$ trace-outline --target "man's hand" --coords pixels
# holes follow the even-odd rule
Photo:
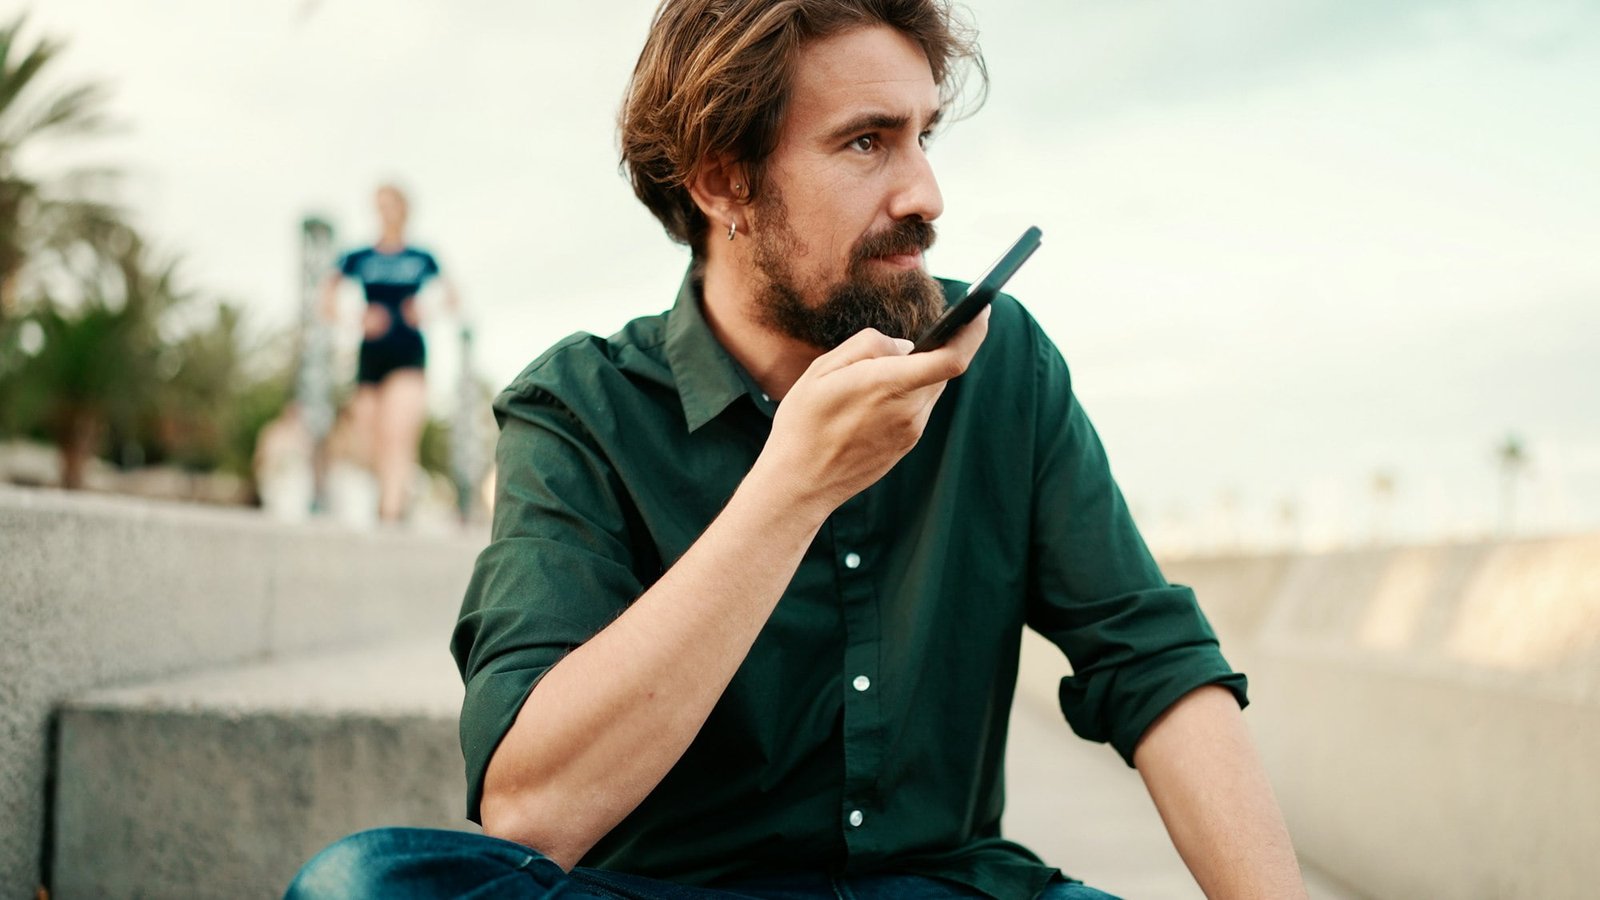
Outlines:
[[[825,517],[841,504],[880,479],[919,442],[933,407],[949,381],[966,371],[987,333],[989,310],[985,310],[947,344],[930,352],[911,354],[912,341],[891,338],[873,329],[863,330],[812,363],[783,400],[774,419],[773,430],[752,474],[761,473],[785,483],[795,499]]]
[[[939,351],[910,355],[911,343],[864,331],[815,361],[781,403],[771,436],[755,466],[716,519],[680,559],[613,622],[550,669],[534,689],[488,764],[481,807],[484,833],[529,845],[569,869],[650,793],[684,753],[743,661],[827,516],[843,501],[874,483],[915,445],[946,382],[965,371],[988,329],[986,312]]]

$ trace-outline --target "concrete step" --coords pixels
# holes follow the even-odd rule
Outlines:
[[[58,898],[277,898],[300,865],[323,846],[352,831],[383,825],[471,828],[464,818],[464,780],[456,727],[462,688],[442,637],[335,654],[273,661],[85,694],[61,708],[54,838],[54,896]]]
[[[323,846],[350,832],[382,825],[472,828],[463,818],[463,774],[456,733],[461,684],[442,642],[431,640],[233,668],[85,695],[62,708],[56,812],[55,896],[59,898],[277,898],[298,867]],[[1054,648],[1034,640],[1025,645],[1024,684],[1013,711],[1008,760],[1009,799],[1004,832],[1071,874],[1117,895],[1148,900],[1186,900],[1203,896],[1174,850],[1136,772],[1124,767],[1109,748],[1080,741],[1069,731],[1038,674],[1056,666]],[[1355,895],[1308,868],[1313,900],[1352,900]]]

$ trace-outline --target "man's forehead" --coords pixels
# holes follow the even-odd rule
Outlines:
[[[941,104],[940,93],[923,49],[906,34],[882,25],[858,28],[812,42],[801,49],[796,62],[790,98],[790,120],[795,124],[804,124],[806,130],[825,132],[843,122],[869,114],[905,117],[920,125],[938,114]]]

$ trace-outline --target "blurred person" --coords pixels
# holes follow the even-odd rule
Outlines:
[[[360,426],[356,417],[354,398],[340,408],[323,446],[325,512],[332,520],[352,528],[364,530],[378,523],[379,487],[373,468],[374,449],[371,431]]]
[[[1226,662],[1191,590],[1166,582],[1137,532],[1060,354],[1018,302],[1004,295],[943,348],[912,355],[910,342],[966,285],[929,277],[922,258],[944,204],[924,145],[981,57],[943,0],[665,0],[657,11],[620,114],[623,163],[641,200],[693,257],[670,311],[635,320],[610,339],[575,334],[534,361],[495,401],[501,431],[492,541],[478,559],[451,646],[466,684],[460,725],[471,817],[485,834],[409,829],[368,830],[335,843],[305,866],[289,897],[957,898],[1105,899],[1000,835],[1006,735],[1024,623],[1057,643],[1072,663],[1059,688],[1063,715],[1081,736],[1109,744],[1141,773],[1181,855],[1208,897],[1305,897],[1288,833],[1240,715],[1247,683]]]
[[[304,521],[310,514],[315,492],[314,461],[315,443],[298,404],[291,402],[258,433],[253,454],[252,467],[257,494],[265,514],[281,521],[296,522]]]
[[[358,357],[357,388],[351,403],[352,426],[366,436],[378,482],[378,517],[384,522],[396,522],[404,518],[417,465],[427,403],[424,373],[426,354],[417,295],[426,283],[436,278],[443,287],[448,310],[459,313],[460,297],[431,254],[405,242],[409,204],[404,192],[392,184],[381,185],[374,194],[381,232],[374,245],[346,253],[324,283],[322,308],[325,320],[337,321],[338,286],[345,277],[361,283],[366,299],[361,321],[362,339]]]

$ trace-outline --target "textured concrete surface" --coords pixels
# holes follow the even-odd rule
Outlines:
[[[62,720],[62,789],[58,800],[56,896],[63,899],[132,897],[193,898],[276,897],[300,864],[329,841],[360,828],[397,824],[460,828],[461,773],[453,726],[461,688],[447,657],[436,643],[414,641],[385,648],[247,667],[94,693],[67,705]],[[1023,694],[1014,709],[1007,767],[1012,790],[1004,831],[1076,877],[1126,898],[1189,900],[1203,896],[1174,850],[1139,778],[1107,748],[1078,740],[1043,696]],[[1315,871],[1309,873],[1315,900],[1354,899]],[[1027,648],[1037,670],[1059,666],[1057,651],[1038,640]]]
[[[1188,560],[1167,564],[1169,578],[1196,586],[1234,664],[1252,676],[1252,724],[1303,859],[1370,897],[1588,897],[1600,879],[1600,672],[1600,535],[1512,543],[1368,550],[1318,556]],[[45,774],[51,709],[88,689],[371,640],[426,634],[426,649],[447,667],[443,644],[476,548],[475,541],[278,526],[243,513],[0,489],[0,899],[31,897],[44,849]],[[243,864],[262,865],[253,846],[299,830],[311,836],[280,858],[301,857],[351,826],[295,809],[326,793],[351,809],[378,809],[392,822],[418,796],[459,817],[459,770],[451,702],[383,674],[348,681],[395,687],[395,695],[369,692],[357,703],[320,708],[317,690],[275,695],[261,686],[319,682],[249,669],[225,679],[179,677],[156,696],[115,692],[92,695],[67,715],[73,726],[62,733],[60,758],[75,767],[61,785],[62,853],[69,848],[67,824],[100,818],[97,803],[134,809],[106,840],[138,847],[153,809],[197,823],[216,808],[155,798],[153,788],[184,773],[231,806],[260,808],[259,816],[229,838]],[[1076,741],[1052,711],[1063,660],[1049,647],[1026,653],[1019,706],[1052,712],[1017,728],[1013,762],[1020,772],[1040,756],[1066,759],[1066,802],[1103,810],[1142,810],[1143,820],[1088,816],[1089,828],[1060,824],[1060,791],[1013,791],[1009,828],[1072,873],[1131,896],[1193,896],[1186,874],[1157,878],[1155,866],[1177,864],[1138,782],[1108,750]],[[337,786],[263,778],[275,749],[302,753],[304,771],[394,771],[392,794],[339,795]],[[427,767],[451,772],[449,801],[441,800]],[[1030,803],[1043,805],[1036,838],[1027,837]],[[416,739],[403,758],[383,749]],[[434,711],[404,705],[426,695]],[[339,776],[360,791],[370,780]],[[140,853],[172,853],[151,842]],[[256,756],[217,748],[254,747]]]
[[[385,533],[355,533],[331,527],[281,525],[244,511],[0,487],[0,900],[32,900],[49,849],[45,840],[52,711],[61,701],[89,689],[240,661],[425,633],[440,642],[453,621],[480,539]]]
[[[1013,710],[1007,756],[1008,803],[1002,832],[1033,850],[1051,864],[1097,888],[1129,900],[1201,900],[1204,896],[1175,850],[1137,772],[1125,766],[1111,748],[1086,742],[1073,735],[1052,699],[1043,691],[1020,692]],[[1358,900],[1359,896],[1302,860],[1312,900]],[[1024,651],[1035,674],[1063,667],[1061,653],[1041,639],[1030,640]]]
[[[1502,543],[1375,549],[1292,559],[1184,561],[1165,565],[1170,580],[1194,584],[1235,666],[1251,675],[1253,705],[1247,714],[1301,855],[1365,895],[1386,898],[1589,898],[1600,881],[1600,795],[1600,534]]]
[[[1384,898],[1445,897],[1473,900],[1595,897],[1600,876],[1600,708],[1562,698],[1426,673],[1357,654],[1284,647],[1263,653],[1254,665],[1263,707],[1253,715],[1256,733],[1287,819],[1303,853],[1365,893]]]
[[[276,898],[303,862],[330,842],[353,831],[389,824],[464,828],[462,763],[455,732],[462,686],[441,640],[426,640],[355,652],[243,667],[90,694],[67,705],[62,713],[53,889],[59,900],[111,898]]]

